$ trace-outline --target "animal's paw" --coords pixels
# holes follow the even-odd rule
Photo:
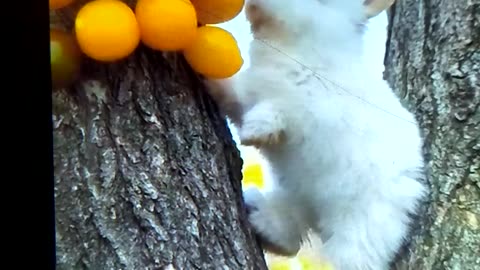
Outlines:
[[[241,144],[248,146],[253,146],[258,147],[278,144],[284,141],[285,137],[285,131],[268,121],[259,119],[257,120],[252,120],[244,122],[244,123],[239,130],[239,136]]]
[[[261,204],[264,204],[265,200],[264,196],[258,189],[254,187],[250,187],[243,192],[243,196],[246,207],[249,214],[255,211],[258,211]]]
[[[278,214],[274,208],[269,208],[266,204],[265,198],[257,188],[248,188],[244,193],[244,198],[247,210],[249,222],[253,228],[256,235],[259,239],[263,248],[267,251],[283,256],[295,256],[298,252],[300,248],[300,243],[294,232],[289,231],[289,221]]]

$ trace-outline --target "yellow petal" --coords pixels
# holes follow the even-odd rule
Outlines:
[[[243,171],[243,178],[242,182],[244,187],[247,187],[254,186],[260,189],[264,187],[264,182],[261,164],[257,163],[253,164],[244,166]]]
[[[299,257],[300,264],[302,265],[301,269],[304,270],[334,270],[334,269],[329,263],[325,261],[321,261],[317,259],[312,258],[308,256],[303,256]]]

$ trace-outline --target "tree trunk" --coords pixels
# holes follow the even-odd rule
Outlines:
[[[56,216],[56,256],[58,269],[236,269],[266,269],[263,254],[246,222],[241,193],[241,160],[225,120],[220,117],[217,108],[205,91],[199,79],[179,54],[157,52],[140,46],[132,56],[117,63],[105,64],[86,59],[82,71],[81,79],[69,89],[53,93],[55,198]],[[85,1],[80,1],[52,16],[52,23],[71,29],[75,12]]]
[[[413,233],[410,245],[397,261],[396,269],[419,269],[423,270],[436,269],[480,269],[480,122],[480,0],[458,1],[448,1],[432,0],[426,1],[402,0],[396,2],[389,14],[388,36],[385,60],[386,70],[384,75],[404,101],[405,105],[415,113],[421,125],[425,139],[424,151],[427,161],[428,182],[431,192],[417,226]]]

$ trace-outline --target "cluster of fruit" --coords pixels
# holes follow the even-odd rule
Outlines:
[[[120,0],[92,0],[82,6],[76,15],[73,34],[55,29],[50,31],[51,49],[52,79],[55,87],[65,86],[69,82],[73,80],[79,69],[81,53],[97,61],[108,62],[116,61],[129,56],[138,46],[140,42],[154,50],[163,51],[174,51],[181,52],[192,68],[198,73],[210,78],[225,78],[233,75],[240,70],[243,64],[243,60],[237,43],[232,34],[222,28],[211,25],[231,20],[241,12],[245,0],[138,0],[134,10]],[[51,10],[60,9],[69,5],[75,0],[49,0]]]

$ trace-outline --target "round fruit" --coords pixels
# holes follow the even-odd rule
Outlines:
[[[191,45],[183,51],[184,56],[192,68],[197,72],[209,78],[225,78],[233,75],[240,70],[243,64],[243,59],[241,55],[240,50],[236,41],[232,34],[221,28],[213,26],[203,26],[198,28],[197,33],[197,37]]]
[[[74,37],[72,34],[55,29],[50,29],[50,46],[51,68],[52,85],[53,89],[56,89],[68,86],[71,83],[77,78],[80,68],[81,54]]]
[[[84,5],[78,12],[75,22],[75,31],[80,49],[88,56],[99,61],[115,61],[128,56],[135,50],[140,41],[140,31],[133,10],[123,2],[118,0],[94,0]]]
[[[156,50],[169,51],[178,51],[190,45],[196,37],[197,21],[195,9],[189,0],[138,0],[135,10],[136,17],[140,28],[142,42],[149,47]]]
[[[49,0],[49,8],[50,10],[54,10],[62,8],[70,4],[75,0]]]
[[[195,8],[197,13],[197,17],[198,21],[202,24],[215,24],[225,22],[230,20],[237,16],[241,11],[244,5],[244,0],[191,0]]]

